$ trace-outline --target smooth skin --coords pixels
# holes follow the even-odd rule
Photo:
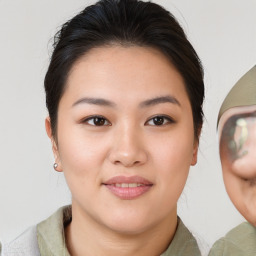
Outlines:
[[[134,46],[126,47],[112,45],[112,46],[93,49],[75,63],[69,75],[66,89],[59,103],[57,129],[57,138],[53,138],[49,118],[46,119],[46,128],[48,135],[51,139],[56,163],[59,171],[63,171],[72,195],[72,223],[65,229],[67,244],[71,255],[159,255],[166,250],[175,233],[177,222],[177,201],[185,185],[190,166],[196,164],[197,160],[198,141],[194,136],[193,119],[191,105],[181,75],[165,56],[157,50],[151,48]],[[149,190],[142,195],[131,200],[121,199],[112,193],[104,184],[108,180],[117,176],[131,177],[136,175],[148,180],[153,184]]]
[[[231,200],[238,210],[252,225],[256,226],[256,159],[255,155],[256,151],[256,122],[255,118],[246,118],[248,133],[249,131],[248,137],[243,146],[242,151],[246,151],[245,155],[240,157],[231,163],[228,159],[226,151],[220,150],[220,154],[222,166],[223,174],[224,181],[227,192]],[[223,127],[228,119],[234,115],[253,112],[256,110],[256,105],[251,106],[235,107],[226,111],[222,116],[220,120],[219,127],[219,134],[221,137]],[[219,147],[222,147],[221,143]]]

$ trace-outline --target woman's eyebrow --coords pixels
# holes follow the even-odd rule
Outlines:
[[[140,103],[140,107],[146,107],[162,103],[170,103],[175,104],[179,106],[181,106],[180,102],[173,96],[167,95],[168,96],[163,96],[150,99],[144,101]]]
[[[117,105],[115,103],[105,99],[101,98],[96,98],[84,97],[80,99],[75,102],[72,106],[73,107],[80,104],[90,104],[103,106],[114,107]]]
[[[174,97],[169,95],[165,96],[162,96],[146,100],[140,103],[139,106],[143,108],[143,107],[147,107],[163,103],[171,103],[180,106],[180,102]],[[116,107],[116,105],[114,102],[101,98],[97,98],[83,97],[75,102],[72,106],[73,107],[80,104],[90,104],[104,106],[112,107]]]

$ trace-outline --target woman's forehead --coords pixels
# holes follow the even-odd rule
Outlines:
[[[111,47],[95,49],[82,59],[77,62],[68,76],[66,92],[71,91],[77,98],[84,97],[101,97],[108,98],[109,94],[113,99],[115,95],[119,96],[123,93],[127,98],[132,94],[138,96],[149,95],[149,98],[165,95],[170,93],[177,97],[187,95],[183,78],[176,69],[163,54],[151,48],[135,47],[116,47]]]

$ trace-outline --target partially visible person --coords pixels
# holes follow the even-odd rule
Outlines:
[[[248,222],[243,223],[229,232],[226,236],[215,243],[210,252],[210,256],[256,256],[256,66],[255,66],[245,74],[235,85],[228,94],[223,103],[220,110],[218,119],[219,141],[219,148],[225,186],[228,194],[231,200],[237,209],[244,217]]]
[[[51,141],[55,160],[54,169],[59,172],[63,172],[72,195],[72,204],[59,210],[53,215],[28,231],[13,242],[4,247],[6,255],[33,255],[62,256],[75,255],[164,256],[200,256],[200,251],[196,240],[177,215],[177,202],[184,187],[189,173],[190,166],[196,164],[200,133],[203,121],[202,107],[204,96],[203,70],[199,58],[177,21],[168,11],[154,3],[134,0],[102,0],[88,7],[65,24],[57,35],[51,60],[45,79],[46,102],[49,114],[45,122],[47,133]]]

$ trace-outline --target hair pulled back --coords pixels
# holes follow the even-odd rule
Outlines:
[[[159,50],[167,57],[180,73],[184,80],[186,89],[192,108],[195,136],[198,140],[199,133],[203,120],[203,115],[202,106],[204,98],[204,93],[203,70],[199,59],[193,47],[187,39],[183,30],[172,14],[157,4],[150,2],[144,2],[136,0],[101,0],[95,4],[85,8],[83,11],[64,24],[54,38],[54,48],[44,83],[46,95],[46,102],[51,122],[52,133],[55,139],[57,139],[57,126],[58,106],[61,98],[65,90],[66,82],[70,71],[75,62],[93,48],[118,44],[122,46],[139,46],[152,47]]]

